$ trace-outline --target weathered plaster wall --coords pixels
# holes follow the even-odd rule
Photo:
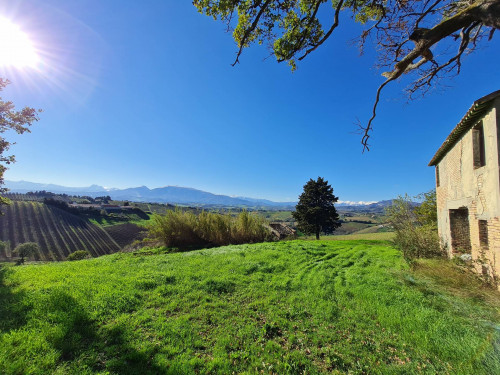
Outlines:
[[[482,119],[484,132],[486,165],[475,170],[473,162],[472,130],[468,131],[445,156],[438,164],[440,180],[440,184],[437,188],[438,226],[440,236],[450,256],[452,255],[449,209],[468,208],[469,212],[470,240],[472,248],[471,252],[473,259],[483,260],[486,264],[486,269],[479,270],[500,277],[500,187],[498,139],[500,135],[497,129],[497,119],[500,119],[500,98],[496,98],[493,107]],[[488,248],[481,248],[479,241],[479,220],[486,220],[488,224]]]

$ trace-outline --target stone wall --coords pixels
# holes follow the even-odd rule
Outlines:
[[[500,119],[500,97],[493,104],[493,108],[481,119],[477,123],[482,121],[484,134],[485,166],[474,168],[472,129],[466,133],[462,137],[437,165],[440,182],[436,188],[438,215],[438,227],[441,240],[448,252],[449,256],[453,256],[458,251],[469,252],[478,265],[478,271],[489,275],[494,278],[500,278],[500,185],[498,140],[500,136],[498,119]],[[459,231],[464,231],[464,209],[468,209],[468,219],[470,247],[462,241],[467,237]]]

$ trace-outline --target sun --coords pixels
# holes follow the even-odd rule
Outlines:
[[[12,67],[16,68],[35,67],[39,61],[39,57],[27,34],[22,31],[19,27],[6,18],[0,17],[0,67]]]

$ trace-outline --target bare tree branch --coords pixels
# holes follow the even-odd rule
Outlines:
[[[235,36],[239,49],[233,65],[237,64],[244,48],[253,42],[267,40],[279,62],[288,61],[294,70],[296,55],[300,62],[327,41],[338,26],[341,11],[351,12],[351,17],[366,26],[360,37],[359,45],[362,53],[367,38],[372,37],[376,43],[378,55],[376,66],[388,71],[382,74],[386,79],[377,89],[371,116],[365,127],[361,126],[363,151],[369,150],[368,142],[377,113],[382,91],[390,82],[398,80],[403,75],[410,75],[412,82],[407,90],[410,100],[416,92],[425,93],[443,78],[460,73],[463,56],[477,50],[481,41],[492,38],[495,30],[500,28],[500,0],[332,0],[335,8],[331,26],[325,31],[317,18],[322,5],[329,1],[323,0],[192,0],[198,9],[213,17],[219,16],[230,27],[233,17],[239,16]]]

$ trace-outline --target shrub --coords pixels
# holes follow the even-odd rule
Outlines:
[[[409,262],[416,258],[429,258],[443,255],[438,235],[437,226],[437,216],[436,199],[435,190],[427,193],[421,194],[413,198],[423,199],[422,204],[415,204],[408,195],[400,196],[394,200],[392,205],[385,210],[389,220],[395,230],[395,236],[394,240],[395,246],[401,250],[405,259]]]
[[[81,260],[87,258],[91,257],[90,256],[89,252],[85,250],[79,250],[72,253],[67,256],[66,260],[70,261],[74,261]]]
[[[0,253],[5,253],[8,248],[8,242],[2,241],[0,239]]]
[[[185,211],[184,212],[177,208],[176,209],[167,211],[165,215],[159,215],[155,214],[152,219],[152,224],[150,228],[150,234],[163,242],[166,247],[179,247],[200,246],[204,244],[203,239],[199,237],[195,231],[196,218],[193,213]]]
[[[234,219],[228,214],[224,215],[206,212],[204,211],[197,217],[196,224],[196,232],[201,238],[205,239],[207,243],[220,246],[230,244],[234,235]]]
[[[154,214],[150,228],[150,235],[162,241],[168,247],[177,247],[184,248],[188,247],[219,246],[234,244],[261,242],[266,241],[270,235],[269,229],[260,217],[250,215],[247,211],[243,211],[235,218],[228,214],[223,215],[218,213],[202,212],[198,216],[190,212],[184,212],[179,209],[168,211],[164,216]]]
[[[21,259],[18,260],[18,264],[24,264],[26,258],[31,256],[38,252],[39,252],[39,246],[37,243],[33,242],[26,242],[28,243],[24,243],[20,244],[14,249],[13,254],[19,256]]]
[[[235,243],[249,243],[262,242],[267,240],[270,235],[270,232],[263,220],[263,219],[257,216],[252,216],[246,211],[242,211],[238,216],[235,223],[235,232],[233,236]]]

